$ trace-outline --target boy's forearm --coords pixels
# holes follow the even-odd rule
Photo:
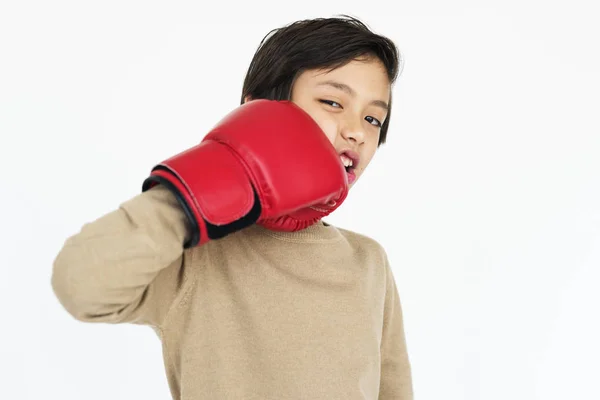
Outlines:
[[[141,298],[146,288],[161,271],[180,259],[183,252],[183,244],[188,234],[185,215],[170,192],[160,186],[122,203],[119,208],[90,223],[84,225],[78,233],[68,238],[54,261],[51,282],[53,290],[60,302],[70,314],[79,320],[93,322],[109,322],[122,318],[119,314]]]

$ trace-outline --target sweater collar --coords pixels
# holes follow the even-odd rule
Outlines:
[[[294,232],[276,231],[265,228],[257,224],[252,225],[251,227],[247,228],[257,234],[270,236],[274,238],[286,241],[312,243],[336,241],[342,238],[340,231],[334,226],[321,220],[316,223],[304,229]]]

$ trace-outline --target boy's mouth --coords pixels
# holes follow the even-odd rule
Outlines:
[[[358,153],[350,150],[345,150],[340,153],[340,159],[346,171],[348,179],[348,184],[352,184],[356,179],[356,175],[354,171],[357,167],[360,159]]]

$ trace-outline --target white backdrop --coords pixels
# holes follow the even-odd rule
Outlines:
[[[87,324],[73,320],[59,305],[50,287],[51,265],[67,236],[139,192],[141,183],[153,164],[196,143],[218,119],[238,105],[244,74],[258,43],[269,30],[302,18],[351,14],[396,41],[407,62],[394,91],[395,100],[389,138],[342,207],[327,221],[374,237],[387,248],[401,295],[417,400],[599,399],[598,372],[600,325],[598,321],[600,246],[600,63],[596,1],[438,1],[298,2],[220,2],[204,5],[198,2],[118,1],[89,2],[63,1],[5,1],[0,7],[0,202],[1,265],[0,278],[0,399],[168,399],[169,395],[158,339],[148,327]]]

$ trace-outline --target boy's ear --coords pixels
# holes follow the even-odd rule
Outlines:
[[[244,98],[244,103],[246,103],[252,100],[253,99],[249,96],[251,95],[246,95]]]

